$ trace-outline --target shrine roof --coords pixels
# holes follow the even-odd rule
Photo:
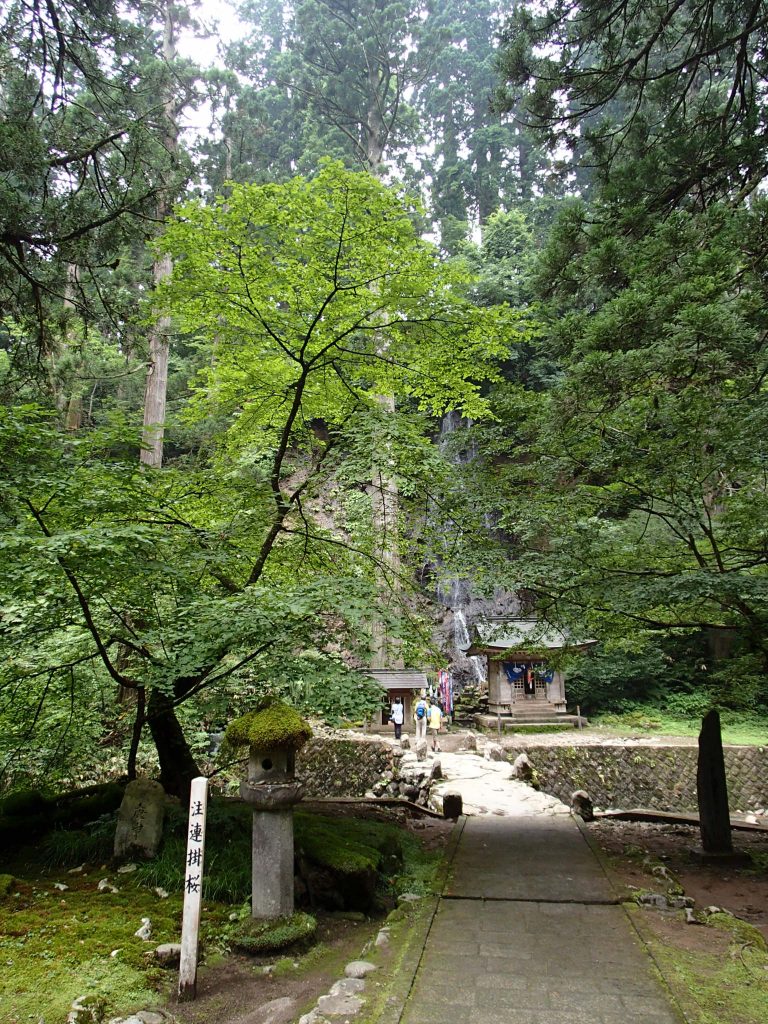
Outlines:
[[[489,619],[478,623],[473,627],[469,644],[463,648],[466,654],[471,655],[495,651],[536,652],[569,649],[581,649],[594,645],[597,641],[578,638],[569,633],[550,624],[534,619]]]
[[[369,671],[369,675],[373,677],[385,690],[404,689],[423,690],[428,686],[428,681],[425,673],[417,670],[381,670],[377,669]]]

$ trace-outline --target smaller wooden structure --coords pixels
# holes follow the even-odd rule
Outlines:
[[[516,619],[501,618],[487,620],[475,625],[465,654],[486,656],[488,669],[488,709],[491,714],[519,717],[561,715],[566,713],[565,680],[562,671],[549,665],[552,655],[565,649],[582,650],[592,646],[596,641],[577,641],[562,631],[533,619]]]
[[[382,708],[379,720],[374,719],[372,724],[375,729],[389,724],[390,707],[396,697],[401,697],[404,705],[404,731],[411,731],[413,727],[413,708],[420,695],[427,690],[428,682],[426,674],[420,671],[411,669],[395,670],[384,670],[376,669],[368,672],[380,685],[387,695],[382,697]]]

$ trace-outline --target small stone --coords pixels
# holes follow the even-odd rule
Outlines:
[[[154,887],[153,891],[159,898],[164,899],[169,897],[168,891],[163,888],[158,886],[159,887]]]
[[[441,780],[443,776],[441,761],[436,758],[432,765],[429,777],[431,781]]]
[[[61,883],[57,882],[58,883],[54,883],[54,888],[60,891],[67,891],[70,887],[65,884]]]
[[[328,994],[320,997],[317,1002],[317,1008],[320,1014],[330,1016],[343,1016],[355,1014],[363,1007],[363,1002],[359,997],[352,995],[342,995],[336,996]]]
[[[666,909],[668,905],[666,895],[655,893],[644,893],[639,898],[639,903],[645,906],[655,907],[659,909]]]
[[[670,908],[677,909],[688,909],[693,907],[695,902],[693,898],[685,896],[675,895],[667,895],[667,904]]]
[[[488,743],[485,748],[484,757],[486,760],[499,762],[504,761],[504,750],[498,743]]]
[[[346,977],[336,982],[335,982],[329,991],[329,995],[355,995],[365,990],[365,979]]]
[[[134,936],[146,941],[150,941],[152,929],[150,919],[146,917],[141,917],[141,927],[135,931]]]
[[[410,750],[411,745],[408,736],[402,736],[401,741],[401,750]]]
[[[287,997],[280,997],[263,1004],[259,1009],[261,1024],[275,1024],[276,1021],[290,1019],[294,1016],[293,1012],[296,1004],[294,999]]]
[[[164,943],[156,947],[155,954],[159,962],[165,966],[173,966],[179,963],[181,954],[181,945],[174,943]]]
[[[121,866],[117,869],[117,873],[124,874],[132,873],[137,870],[137,865],[132,862]]]
[[[299,1024],[327,1024],[327,1022],[316,1006],[309,1013],[302,1015],[299,1019]]]
[[[164,1024],[167,1019],[166,1015],[158,1011],[148,1010],[144,1010],[138,1012],[135,1016],[144,1024]]]
[[[694,913],[693,909],[690,907],[685,907],[685,920],[687,924],[700,924]]]
[[[97,886],[98,891],[103,892],[116,893],[120,892],[118,888],[111,884],[107,878],[102,878],[99,882]]]
[[[84,869],[85,865],[83,864],[79,866],[68,870],[67,875],[77,875],[82,873]]]
[[[110,955],[110,958],[116,958],[122,950],[119,948],[116,949],[112,950],[109,955]]]
[[[378,969],[375,965],[367,961],[361,960],[353,961],[346,965],[344,973],[347,978],[363,978]]]
[[[375,942],[375,946],[380,948],[388,946],[390,942],[389,932],[385,929],[381,929],[377,935]]]
[[[403,903],[409,903],[416,902],[420,901],[423,897],[418,894],[410,892],[405,892],[407,893],[400,894],[398,898],[398,902]]]
[[[425,761],[427,756],[427,745],[425,740],[421,740],[416,743],[415,751],[416,755],[418,761],[421,762]]]
[[[469,751],[477,752],[478,747],[477,742],[477,736],[473,733],[469,732],[466,737],[464,743],[465,748]]]

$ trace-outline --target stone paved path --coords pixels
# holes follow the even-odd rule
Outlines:
[[[652,965],[627,916],[615,899],[601,866],[572,818],[550,816],[467,817],[454,858],[452,877],[439,902],[400,1024],[679,1024],[681,1019],[653,973]]]

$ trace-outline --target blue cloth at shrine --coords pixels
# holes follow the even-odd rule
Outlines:
[[[525,672],[525,666],[518,665],[514,665],[510,663],[504,663],[503,668],[509,682],[512,683],[521,679]]]

